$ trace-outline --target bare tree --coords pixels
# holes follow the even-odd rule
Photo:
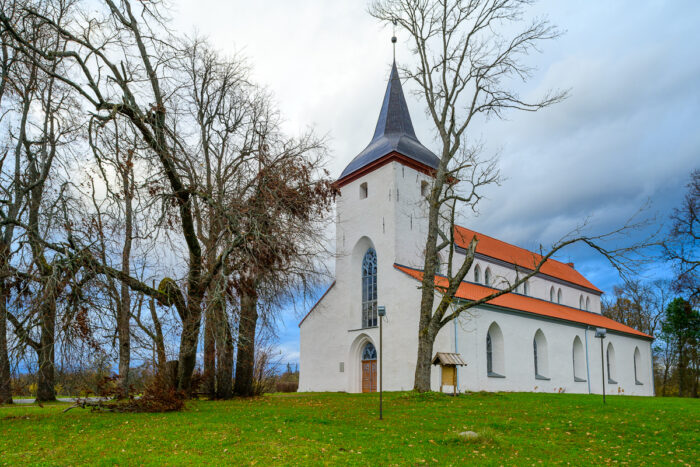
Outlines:
[[[63,256],[46,249],[45,240],[63,227],[66,203],[65,190],[60,179],[53,172],[60,153],[68,151],[67,146],[74,140],[78,125],[72,117],[71,110],[79,109],[68,88],[54,77],[66,71],[62,60],[47,61],[36,52],[19,53],[17,38],[3,29],[4,35],[17,58],[18,66],[6,78],[13,88],[18,101],[19,131],[13,137],[15,144],[15,171],[19,171],[10,184],[15,198],[3,222],[9,247],[18,246],[21,252],[23,271],[18,267],[13,273],[15,278],[21,280],[15,302],[19,305],[12,311],[4,310],[22,344],[29,345],[37,354],[38,379],[37,400],[42,401],[54,400],[55,353],[57,309],[58,298],[69,292],[79,267],[66,261]],[[20,15],[22,4],[18,3],[14,11],[14,23],[34,49],[49,53],[65,50],[66,43],[52,29],[45,26],[42,21]],[[66,4],[45,6],[44,11],[51,11],[61,24],[66,13]],[[33,293],[30,302],[24,301],[22,295],[31,289]],[[13,239],[11,234],[19,230],[21,235]]]
[[[428,225],[423,273],[414,390],[429,391],[433,343],[440,329],[466,311],[512,291],[538,272],[543,264],[560,249],[577,242],[586,243],[612,260],[630,249],[606,250],[601,241],[624,235],[631,225],[600,236],[584,236],[581,228],[575,229],[545,253],[532,255],[531,264],[520,265],[515,281],[505,281],[501,289],[475,301],[457,301],[454,295],[472,266],[478,242],[477,238],[456,238],[455,221],[460,209],[476,210],[485,187],[499,182],[500,178],[495,159],[483,158],[481,143],[470,136],[468,129],[478,117],[501,117],[509,110],[537,111],[562,101],[568,93],[551,90],[535,101],[526,101],[513,90],[513,80],[527,81],[533,70],[524,63],[524,58],[544,42],[557,38],[561,33],[545,19],[524,20],[526,9],[532,2],[528,0],[377,0],[370,5],[369,14],[382,21],[395,24],[410,35],[411,50],[417,62],[415,67],[403,68],[402,73],[417,85],[437,133],[440,163],[434,173],[432,189],[427,197]],[[447,277],[447,284],[436,288],[436,275],[441,269],[441,257]],[[466,245],[464,256],[457,249],[457,244]]]
[[[120,342],[120,366],[127,372],[127,334],[129,301],[133,301],[124,284],[137,296],[147,296],[175,309],[181,323],[178,375],[178,387],[190,392],[204,308],[212,307],[211,321],[218,330],[220,356],[231,363],[220,365],[222,379],[233,363],[232,333],[221,304],[231,298],[220,295],[236,261],[229,257],[240,250],[254,252],[261,264],[286,257],[286,252],[265,256],[256,250],[260,237],[275,234],[266,231],[267,215],[308,220],[334,193],[327,178],[320,178],[309,156],[321,151],[311,134],[293,140],[279,135],[279,121],[268,94],[249,83],[239,60],[222,60],[197,42],[185,43],[168,34],[160,14],[161,2],[107,1],[95,10],[90,2],[89,21],[82,21],[87,12],[74,13],[65,25],[52,10],[41,10],[41,2],[30,2],[20,10],[23,18],[40,23],[67,45],[63,50],[47,50],[32,43],[15,21],[0,11],[0,31],[12,38],[14,48],[45,74],[69,88],[89,110],[90,143],[99,164],[109,151],[121,154],[115,166],[125,221],[134,188],[144,185],[147,196],[162,203],[161,217],[152,220],[172,246],[172,254],[185,253],[181,275],[163,278],[155,289],[129,265],[131,229],[125,222],[120,262],[108,256],[93,229],[70,228],[64,239],[42,238],[41,246],[96,275],[107,277],[113,293],[121,283],[117,302]],[[128,128],[139,150],[130,155],[103,143],[113,128]],[[140,306],[132,307],[131,315],[146,335],[155,337],[157,354],[162,355],[155,314],[150,325],[141,321]],[[119,168],[136,163],[141,181]],[[254,202],[270,201],[267,212],[253,209]],[[51,67],[59,62],[64,66],[60,73]],[[260,183],[267,178],[277,185]]]
[[[675,209],[671,218],[673,223],[669,237],[664,243],[664,252],[666,259],[672,262],[676,270],[676,279],[674,283],[675,290],[687,296],[692,303],[700,303],[700,169],[696,169],[691,174],[691,179],[688,185],[688,191],[680,208]]]
[[[646,282],[637,279],[628,281],[622,285],[614,287],[613,297],[603,300],[602,307],[602,314],[616,321],[620,322],[649,335],[654,335],[659,331],[666,307],[670,300],[670,283],[665,280],[658,280]]]
[[[10,268],[12,248],[15,230],[15,224],[11,222],[0,227],[0,380],[0,404],[12,403],[11,376],[7,337],[7,319],[8,283],[12,275]],[[0,173],[2,177],[2,196],[1,215],[3,219],[14,220],[18,218],[26,193],[20,185],[20,153],[17,147],[13,152],[9,144],[3,144],[0,150],[1,157]],[[0,43],[2,55],[0,59],[0,108],[4,110],[0,114],[0,124],[7,119],[6,109],[10,100],[14,97],[16,91],[11,84],[11,72],[17,64],[17,57],[9,43],[11,38],[8,34],[0,33]],[[12,18],[16,6],[14,1],[1,1],[0,8]],[[22,116],[25,121],[28,105]],[[14,151],[14,162],[9,158]]]
[[[4,13],[0,13],[0,22],[26,54],[34,54],[51,64],[59,58],[71,64],[73,73],[57,73],[48,66],[37,62],[42,71],[71,87],[93,111],[92,119],[104,124],[114,119],[123,119],[133,125],[150,153],[156,156],[166,196],[176,209],[178,228],[189,258],[183,287],[170,277],[162,280],[157,290],[139,279],[103,263],[86,249],[80,249],[80,259],[96,271],[127,283],[131,289],[153,297],[176,308],[182,322],[178,372],[178,386],[189,392],[192,373],[195,366],[203,300],[206,290],[232,249],[243,242],[244,237],[234,227],[229,233],[227,245],[211,265],[206,265],[195,227],[192,202],[198,188],[187,186],[185,168],[180,157],[183,151],[182,141],[178,140],[177,113],[169,89],[177,87],[173,79],[173,69],[168,67],[172,56],[178,52],[154,31],[161,26],[158,14],[159,2],[141,3],[135,14],[129,1],[114,2],[106,0],[104,9],[93,12],[91,22],[80,22],[77,17],[69,26],[62,26],[55,17],[30,6],[23,10],[26,16],[41,21],[69,45],[65,51],[47,52],[31,43]],[[57,251],[67,252],[70,247],[55,245]]]

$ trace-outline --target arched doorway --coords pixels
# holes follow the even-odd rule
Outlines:
[[[362,370],[361,375],[361,382],[362,392],[377,392],[377,354],[374,345],[369,341],[364,347],[361,357],[361,366]]]

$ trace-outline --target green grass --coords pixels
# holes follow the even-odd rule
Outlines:
[[[385,393],[385,420],[378,421],[378,396],[337,394],[279,394],[256,399],[221,402],[189,402],[186,412],[163,414],[110,414],[78,409],[62,414],[65,404],[0,407],[0,465],[35,464],[232,464],[342,464],[376,465],[438,463],[444,465],[479,463],[499,465],[544,463],[597,464],[697,464],[700,457],[700,400],[611,396],[604,407],[600,396],[526,393],[469,394],[454,398],[437,394]],[[482,435],[478,440],[463,441],[457,433],[470,429]]]

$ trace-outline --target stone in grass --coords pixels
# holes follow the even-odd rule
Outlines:
[[[459,433],[459,437],[464,440],[473,440],[478,438],[479,437],[478,433],[477,433],[473,431],[466,431]]]

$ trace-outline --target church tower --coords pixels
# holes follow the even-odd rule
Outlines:
[[[359,293],[362,288],[359,272],[368,249],[376,251],[376,265],[379,277],[391,276],[395,263],[422,269],[425,240],[427,236],[427,203],[425,199],[432,187],[433,175],[439,164],[439,158],[424,146],[416,137],[396,65],[394,61],[373,137],[367,147],[351,160],[337,181],[341,196],[337,198],[336,240],[337,250],[336,269],[337,287],[342,290]],[[386,300],[391,293],[391,284],[385,280],[380,282],[378,292]],[[360,316],[362,312],[351,305],[348,318]]]

